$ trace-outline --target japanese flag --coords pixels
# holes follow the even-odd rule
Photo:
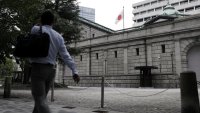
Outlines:
[[[117,17],[115,23],[116,24],[120,21],[122,20],[124,15],[123,14],[123,9],[121,12]]]

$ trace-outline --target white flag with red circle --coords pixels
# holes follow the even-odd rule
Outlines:
[[[117,17],[115,23],[116,24],[122,20],[124,15],[123,14],[123,9],[121,12]]]

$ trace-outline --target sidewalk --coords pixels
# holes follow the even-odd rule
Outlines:
[[[109,112],[93,112],[99,110],[100,110],[101,98],[101,88],[97,87],[90,87],[86,88],[80,87],[69,87],[71,88],[60,89],[56,89],[54,99],[55,97],[55,102],[50,102],[51,96],[51,92],[49,93],[48,98],[50,106],[52,113],[181,113],[180,96],[180,89],[164,89],[144,88],[105,88],[105,103],[104,101],[105,108],[103,109]],[[12,97],[19,97],[17,98],[4,99],[0,96],[0,113],[31,113],[33,106],[33,101],[31,95],[30,90],[12,90]],[[0,88],[0,95],[3,94],[3,90]]]
[[[33,102],[30,102],[30,100],[24,99],[16,99],[10,98],[12,99],[0,99],[0,113],[31,113],[33,108]],[[123,113],[121,112],[114,111],[104,112],[94,112],[92,111],[102,110],[104,109],[90,109],[86,108],[78,107],[73,108],[69,106],[59,105],[53,104],[55,103],[50,103],[50,108],[52,111],[52,113]]]

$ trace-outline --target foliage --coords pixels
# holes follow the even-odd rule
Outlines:
[[[79,15],[78,17],[79,10],[78,3],[77,5],[76,0],[56,0],[57,2],[55,4],[55,10],[57,13],[57,21],[55,25],[54,24],[54,29],[59,32],[61,33],[64,38],[66,42],[66,44],[69,44],[78,41],[80,39],[81,35],[80,31],[83,29],[79,26],[81,26],[79,22]],[[75,47],[76,48],[70,48],[68,45],[67,48],[70,54],[76,55],[80,53],[81,51],[80,49]]]
[[[5,63],[6,59],[6,57],[10,57],[11,51],[12,53],[12,49],[14,42],[15,38],[20,32],[15,30],[15,26],[17,26],[21,29],[21,33],[27,32],[31,27],[32,26],[31,23],[33,23],[34,18],[36,15],[37,9],[41,9],[41,5],[39,5],[39,0],[28,1],[26,0],[14,0],[16,1],[10,0],[1,0],[0,3],[0,43],[0,63]]]
[[[6,76],[11,76],[14,69],[14,65],[11,59],[6,58],[6,63],[4,64],[0,64],[0,78],[2,78]]]
[[[68,44],[72,42],[72,41],[76,41],[81,37],[80,34],[80,30],[81,30],[79,26],[80,26],[78,16],[79,10],[78,6],[76,2],[76,0],[56,0],[57,2],[55,4],[55,11],[56,11],[58,15],[57,16],[57,21],[55,25],[55,29],[61,33],[65,39],[66,43]]]
[[[39,22],[39,18],[42,12],[47,9],[52,11],[55,13],[57,20],[56,25],[55,23],[54,29],[61,33],[63,36],[67,44],[74,42],[72,41],[77,41],[80,37],[80,29],[81,31],[78,19],[78,11],[79,13],[78,5],[75,0],[57,0],[53,3],[52,0],[0,0],[0,64],[6,62],[6,58],[9,58],[11,55],[13,50],[13,46],[15,43],[16,38],[19,34],[26,33],[30,32],[31,27]],[[16,27],[20,28],[20,31],[17,30]]]

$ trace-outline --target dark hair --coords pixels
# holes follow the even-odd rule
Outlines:
[[[49,11],[45,11],[41,16],[41,24],[44,25],[52,25],[54,22],[54,16],[52,12],[48,10]]]

